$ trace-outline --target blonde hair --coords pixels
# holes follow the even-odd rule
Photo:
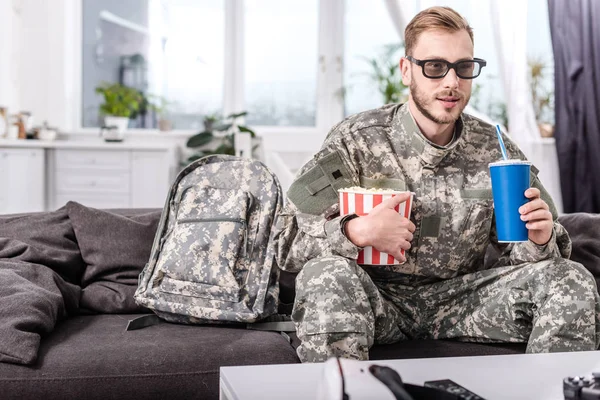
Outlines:
[[[405,30],[405,54],[410,56],[419,36],[425,31],[434,30],[441,30],[453,33],[465,29],[474,44],[473,31],[464,17],[452,9],[448,7],[435,6],[424,10],[420,12],[410,21]]]

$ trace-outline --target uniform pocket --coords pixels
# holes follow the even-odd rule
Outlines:
[[[184,281],[165,276],[160,285],[160,291],[168,293],[192,297],[222,300],[232,302],[240,302],[240,292],[238,286],[230,286],[212,285],[203,283]]]
[[[489,238],[492,224],[493,210],[493,202],[491,198],[479,198],[467,201],[471,203],[468,217],[464,220],[464,225],[461,231],[459,246],[466,250],[463,252],[458,252],[453,256],[452,265],[468,265],[470,270],[479,269],[483,265],[472,265],[476,262],[479,262],[479,258],[484,257],[489,242]]]
[[[425,234],[421,231],[418,240],[417,261],[419,265],[430,266],[429,270],[423,271],[425,275],[443,278],[449,278],[455,276],[458,270],[467,267],[471,269],[473,262],[481,255],[485,253],[485,249],[489,240],[489,234],[491,226],[492,204],[491,198],[480,198],[472,197],[447,205],[448,208],[438,220],[439,224],[437,232]]]

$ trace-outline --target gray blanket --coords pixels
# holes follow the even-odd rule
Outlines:
[[[41,336],[53,330],[56,322],[70,314],[77,312],[81,289],[77,284],[85,266],[81,257],[66,210],[63,208],[54,212],[4,217],[0,218],[0,361],[27,364],[35,361]]]
[[[131,313],[145,311],[134,303],[132,296],[137,284],[137,278],[148,258],[160,214],[160,210],[131,215],[120,215],[85,207],[77,203],[70,202],[64,207],[53,212],[0,217],[0,362],[31,364],[36,361],[40,341],[44,335],[52,331],[60,320],[79,313]]]

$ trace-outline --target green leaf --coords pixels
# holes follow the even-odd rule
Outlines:
[[[226,118],[233,118],[233,119],[241,117],[247,115],[247,111],[242,111],[244,112],[234,113],[233,113],[227,116]]]
[[[228,136],[223,137],[223,141],[222,143],[227,145],[231,147],[234,147],[234,141],[235,143],[234,135],[232,134],[230,135],[226,135]]]
[[[213,140],[213,136],[211,132],[204,131],[193,136],[188,139],[186,146],[191,148],[204,146],[205,145],[209,143]]]
[[[254,131],[247,127],[242,125],[238,125],[238,128],[240,132],[246,132],[250,134],[253,139],[256,135]]]
[[[226,154],[233,155],[235,154],[235,150],[234,147],[226,143],[223,143],[214,150],[214,153],[217,154]]]
[[[226,124],[221,124],[223,123],[216,125],[213,128],[214,130],[219,131],[226,131],[230,129],[230,128],[234,125],[230,123]]]

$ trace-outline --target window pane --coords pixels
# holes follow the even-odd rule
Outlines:
[[[84,127],[93,127],[102,125],[98,109],[103,99],[93,91],[100,82],[120,83],[138,89],[158,105],[165,105],[160,99],[166,100],[167,107],[161,112],[149,111],[141,115],[136,115],[129,125],[134,128],[157,128],[159,119],[169,120],[174,129],[200,129],[203,116],[220,111],[223,106],[224,52],[225,13],[223,0],[129,0],[125,2],[118,0],[83,0],[83,43],[82,122]]]
[[[344,83],[345,95],[345,116],[369,109],[378,107],[384,104],[383,94],[378,90],[378,83],[370,77],[374,70],[369,63],[371,59],[381,60],[386,59],[393,65],[398,63],[401,52],[391,50],[394,46],[398,46],[400,39],[393,26],[385,5],[383,1],[361,0],[346,0],[345,9]],[[385,57],[388,45],[390,49],[391,57]],[[397,79],[400,79],[400,74],[396,73]]]
[[[244,52],[245,62],[245,93],[248,124],[256,125],[301,126],[314,126],[316,122],[316,95],[318,48],[318,0],[245,0],[245,48]]]

